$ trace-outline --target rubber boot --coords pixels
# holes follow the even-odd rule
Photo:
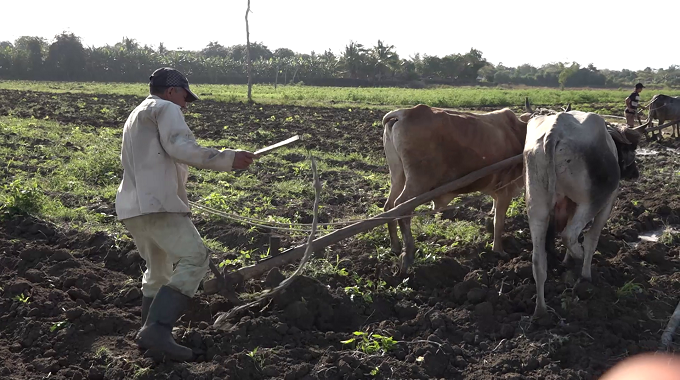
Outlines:
[[[141,312],[141,322],[142,326],[145,324],[148,314],[150,306],[154,298],[152,297],[143,297],[142,301]]]
[[[190,348],[177,344],[174,340],[172,334],[172,328],[188,304],[190,298],[178,291],[163,284],[150,306],[148,315],[145,323],[137,334],[137,343],[140,348],[162,353],[168,358],[172,360],[183,361],[190,361],[193,357],[193,353]]]

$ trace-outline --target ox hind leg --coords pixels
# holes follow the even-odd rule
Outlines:
[[[576,208],[573,216],[566,226],[562,234],[562,239],[564,244],[567,248],[567,255],[579,260],[583,262],[583,266],[582,275],[587,265],[588,266],[587,273],[588,277],[583,279],[590,280],[590,266],[585,263],[591,259],[601,230],[607,218],[599,221],[602,226],[596,225],[595,221],[588,232],[593,231],[589,236],[589,245],[586,250],[584,239],[584,244],[579,243],[578,238],[588,222],[592,220],[600,214],[600,207],[595,204],[590,203],[586,204],[578,204]],[[607,207],[611,207],[608,200]],[[588,252],[592,248],[593,252]],[[567,257],[565,257],[565,262],[567,261]]]
[[[539,318],[543,316],[547,313],[547,308],[544,295],[544,287],[547,276],[547,262],[546,241],[548,229],[550,222],[550,211],[553,207],[548,200],[546,189],[527,189],[527,213],[533,247],[532,256],[532,269],[533,275],[536,285],[536,304],[533,318]]]
[[[514,195],[507,191],[504,191],[494,196],[494,233],[492,250],[504,258],[508,257],[503,248],[502,235],[504,231],[504,228],[507,211]]]
[[[411,218],[409,217],[399,219],[399,225],[404,242],[405,249],[400,258],[401,263],[400,268],[399,275],[404,276],[415,260],[415,242],[412,235],[411,228]],[[402,192],[397,198],[394,205],[395,207],[415,197],[432,189],[432,187],[427,180],[414,176],[407,178]]]
[[[533,154],[525,155],[526,175],[526,187],[525,192],[526,208],[533,247],[532,252],[532,269],[533,275],[536,285],[536,304],[533,318],[537,319],[543,316],[547,313],[547,308],[544,295],[544,287],[547,276],[547,259],[546,246],[548,230],[550,225],[551,213],[554,207],[554,201],[552,201],[552,195],[548,189],[548,185]]]
[[[395,207],[395,202],[399,195],[403,192],[406,180],[402,161],[391,141],[385,136],[384,146],[387,163],[389,168],[391,184],[388,197],[383,209],[386,212]],[[390,220],[387,224],[390,239],[391,251],[396,255],[401,254],[402,248],[401,242],[397,233],[397,220]]]
[[[396,206],[395,202],[400,194],[402,193],[404,188],[405,178],[403,171],[400,171],[396,173],[392,172],[390,194],[389,192],[388,198],[384,206],[384,211],[387,212]],[[391,249],[392,252],[397,255],[401,254],[402,246],[397,231],[397,226],[398,222],[395,220],[389,220],[387,224],[390,239]]]
[[[611,196],[607,203],[596,216],[590,229],[584,235],[584,243],[583,241],[584,255],[583,264],[581,274],[581,278],[590,282],[592,278],[591,271],[591,265],[593,256],[602,230],[610,216],[613,205],[617,196],[618,192],[614,192]]]

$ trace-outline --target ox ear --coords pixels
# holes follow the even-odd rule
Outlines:
[[[525,97],[525,110],[529,113],[534,113],[534,111],[531,107],[528,97]]]
[[[632,128],[630,128],[626,126],[624,126],[623,133],[628,141],[629,141],[636,146],[637,146],[642,138],[642,134],[638,131]]]
[[[626,135],[626,131],[627,127],[611,126],[607,126],[607,129],[609,133],[614,140],[615,142],[622,143],[628,145],[632,144],[631,143],[628,139]]]

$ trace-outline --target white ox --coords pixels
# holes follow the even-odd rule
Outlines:
[[[591,261],[598,242],[600,233],[610,215],[614,201],[618,194],[620,179],[637,180],[639,174],[635,160],[635,152],[641,136],[637,131],[622,126],[610,127],[598,114],[575,111],[548,115],[533,115],[528,121],[524,152],[526,204],[533,246],[532,264],[537,293],[537,297],[534,318],[542,317],[547,312],[544,294],[544,286],[547,275],[547,250],[553,251],[555,234],[561,234],[562,240],[567,249],[564,259],[565,264],[571,256],[583,261],[581,280],[591,280]],[[584,235],[583,245],[578,240],[579,235],[590,220],[593,226]]]

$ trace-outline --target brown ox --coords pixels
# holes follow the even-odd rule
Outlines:
[[[411,108],[399,109],[388,113],[383,117],[384,135],[384,147],[391,178],[391,188],[384,210],[386,211],[419,195],[470,173],[514,156],[522,154],[525,142],[527,124],[521,120],[508,108],[484,114],[476,114],[431,107],[421,104]],[[494,223],[493,251],[505,256],[502,245],[502,235],[507,210],[512,198],[518,195],[523,186],[523,164],[518,165],[485,177],[470,185],[433,200],[433,208],[438,209],[446,206],[458,195],[479,191],[493,197]],[[405,251],[401,256],[400,274],[404,275],[415,260],[415,246],[410,227],[410,218],[403,218],[398,221],[404,239]],[[402,248],[397,233],[397,222],[391,221],[388,225],[392,251],[400,255]]]

